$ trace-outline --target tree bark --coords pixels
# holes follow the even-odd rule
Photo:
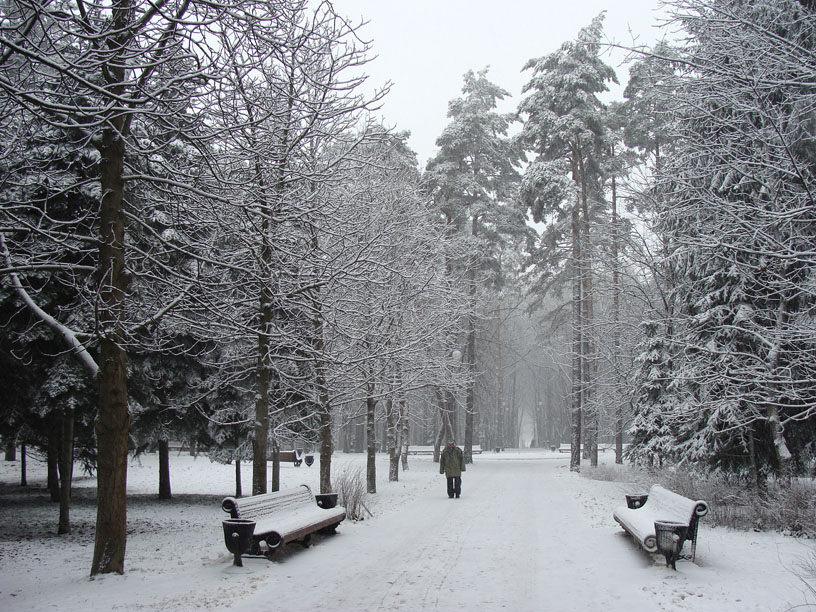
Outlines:
[[[466,388],[465,407],[464,457],[466,463],[472,463],[472,454],[474,423],[476,409],[475,406],[475,400],[476,334],[474,317],[471,313],[468,317],[467,348],[467,366],[469,370],[469,381]]]
[[[159,465],[159,490],[158,497],[163,500],[172,498],[171,492],[170,473],[169,450],[169,442],[165,439],[160,439],[158,443]]]
[[[71,407],[63,410],[61,421],[61,440],[58,465],[60,480],[59,502],[60,506],[58,526],[58,534],[71,534],[70,515],[70,505],[73,465],[74,435],[74,411]]]
[[[125,114],[113,116],[103,131],[101,146],[101,192],[98,307],[97,326],[99,333],[98,413],[96,423],[98,500],[95,544],[91,570],[92,576],[102,573],[124,573],[126,538],[126,492],[128,437],[130,419],[127,403],[127,374],[124,344],[125,298],[128,280],[125,268],[124,217],[123,211],[125,139],[127,134]],[[114,31],[127,32],[133,7],[129,1],[122,1],[120,11],[114,11]],[[124,62],[109,66],[109,82],[121,93],[125,66]]]
[[[400,399],[400,417],[401,435],[400,439],[401,443],[400,454],[403,472],[409,469],[408,461],[409,433],[408,408],[405,399]]]
[[[399,465],[400,451],[399,428],[399,413],[394,410],[394,401],[393,394],[387,398],[385,406],[386,414],[386,440],[387,450],[389,457],[389,469],[388,476],[389,482],[394,482],[399,480]]]
[[[792,462],[793,458],[784,436],[784,429],[780,419],[776,398],[772,398],[765,408],[767,421],[772,442],[772,448],[779,467],[779,473],[781,477],[781,482],[789,484],[793,470]],[[777,337],[767,356],[767,368],[773,377],[780,365],[783,348],[781,338],[785,336],[784,328],[788,325],[790,304],[788,296],[785,292],[782,297],[778,308],[776,325]],[[783,393],[780,389],[779,402],[784,401]]]
[[[588,189],[586,173],[583,163],[583,157],[579,156],[580,163],[581,189],[581,223],[582,245],[581,251],[582,257],[582,310],[583,314],[582,331],[583,348],[582,353],[583,360],[582,371],[582,405],[587,425],[585,444],[592,468],[598,466],[598,454],[599,412],[592,399],[595,370],[594,342],[592,338],[592,327],[594,322],[593,283],[592,273],[593,263],[591,235],[590,231],[591,227],[588,208]]]
[[[369,381],[367,390],[366,405],[367,462],[366,476],[367,488],[367,492],[372,494],[376,493],[376,440],[375,415],[376,401],[373,397],[374,389],[373,383]]]
[[[61,440],[59,422],[53,412],[49,417],[49,424],[46,455],[47,465],[47,487],[49,492],[51,502],[59,502],[60,496],[59,461]]]
[[[242,495],[242,483],[241,466],[241,462],[240,458],[235,458],[235,497],[239,499]]]
[[[615,373],[615,380],[618,380],[620,349],[620,295],[619,246],[616,178],[613,174],[611,182],[611,242],[612,268],[612,311],[613,319],[612,340],[613,366]],[[618,392],[615,398],[615,423],[614,428],[615,450],[615,464],[623,464],[623,437],[624,421],[623,400],[622,393]]]
[[[435,392],[438,408],[439,423],[436,435],[434,439],[434,444],[433,459],[434,463],[439,463],[440,459],[440,448],[448,432],[448,427],[446,419],[445,403],[443,394],[439,388],[435,387]]]
[[[319,431],[320,439],[320,493],[332,493],[331,474],[331,466],[333,450],[332,425],[332,416],[330,398],[326,378],[324,359],[324,351],[323,324],[318,316],[313,321],[315,336],[313,340],[315,353],[315,380],[318,397]],[[314,303],[319,304],[316,296]]]
[[[5,452],[5,461],[16,461],[16,442],[13,438],[6,441],[6,445]]]
[[[26,446],[24,443],[20,445],[20,487],[27,487],[27,463]]]
[[[272,441],[272,477],[271,488],[272,492],[280,491],[280,447],[278,443],[277,438],[273,436]]]
[[[496,334],[497,338],[495,348],[496,401],[496,433],[495,446],[499,448],[504,448],[506,438],[505,434],[506,427],[504,395],[504,377],[502,355],[502,323],[500,314],[497,305],[496,314],[497,331]]]
[[[582,287],[581,280],[582,276],[581,239],[579,220],[579,211],[580,201],[576,200],[571,212],[572,263],[573,267],[572,288],[572,349],[571,372],[571,445],[570,471],[580,471],[581,457],[582,427],[582,401],[583,397],[582,386],[582,352],[583,348],[582,333],[582,301],[581,297]],[[572,164],[573,178],[577,183],[578,175],[577,161],[573,156]]]
[[[253,447],[253,480],[252,491],[253,495],[263,494],[267,492],[267,472],[268,450],[269,420],[269,397],[271,364],[270,351],[270,335],[273,317],[272,300],[269,287],[269,282],[265,282],[261,291],[260,302],[260,330],[258,334],[257,377]],[[268,236],[269,226],[269,219],[265,217],[263,223],[263,244],[261,258],[267,265],[271,260],[271,249]],[[269,279],[269,274],[265,274],[265,278]]]
[[[326,392],[325,403],[322,400],[319,407],[320,427],[320,493],[332,493],[331,474],[331,465],[333,448],[332,439],[332,421],[330,409],[328,403],[328,397]]]

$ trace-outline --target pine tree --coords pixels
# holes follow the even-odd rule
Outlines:
[[[513,115],[498,113],[497,106],[509,93],[487,80],[487,68],[476,73],[470,71],[464,75],[463,97],[449,101],[449,123],[436,141],[440,151],[428,162],[427,175],[433,188],[434,197],[452,234],[458,234],[468,249],[464,259],[450,262],[464,271],[471,306],[474,310],[478,301],[478,286],[491,282],[496,287],[501,281],[501,250],[508,240],[523,238],[527,232],[522,214],[513,204],[518,183],[521,152],[514,140],[507,136]],[[471,372],[471,378],[475,378],[477,330],[475,309],[464,321],[464,361]],[[464,449],[466,462],[472,462],[474,419],[476,415],[473,384],[466,390]]]
[[[681,58],[685,67],[672,85],[673,97],[664,101],[678,117],[676,147],[663,161],[656,188],[660,198],[660,230],[670,238],[670,257],[678,273],[676,292],[683,326],[675,331],[684,359],[676,366],[683,393],[676,407],[677,443],[684,456],[716,467],[758,474],[769,469],[789,476],[813,425],[815,338],[809,325],[816,302],[811,291],[814,195],[813,80],[816,68],[811,51],[816,35],[816,21],[811,10],[792,0],[754,3],[723,0],[713,3],[673,2],[674,12],[692,38]]]
[[[518,106],[524,122],[521,138],[524,145],[536,155],[525,173],[521,191],[522,199],[536,221],[545,221],[551,224],[551,244],[559,242],[558,234],[569,232],[572,252],[569,263],[572,281],[573,334],[572,343],[572,446],[571,469],[579,470],[584,418],[590,434],[586,441],[593,463],[597,462],[597,415],[590,404],[595,365],[595,350],[590,331],[593,319],[592,255],[590,198],[597,187],[601,160],[605,146],[604,106],[597,95],[607,90],[607,82],[616,82],[615,72],[600,59],[603,12],[572,41],[566,42],[555,53],[526,62],[525,70],[532,70],[532,77],[524,89],[526,96]]]

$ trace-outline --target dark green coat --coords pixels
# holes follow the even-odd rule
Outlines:
[[[443,451],[440,457],[440,474],[444,474],[448,477],[460,477],[462,472],[466,471],[463,450],[455,445],[454,447],[446,447]]]

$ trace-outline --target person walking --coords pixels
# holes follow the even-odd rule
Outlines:
[[[462,472],[466,471],[463,450],[457,446],[453,440],[450,440],[440,456],[440,474],[445,474],[447,481],[447,492],[449,498],[459,498],[461,493],[461,476]]]

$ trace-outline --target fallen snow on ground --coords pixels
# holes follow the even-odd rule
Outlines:
[[[623,502],[624,483],[594,481],[569,472],[567,455],[535,451],[480,454],[464,475],[462,499],[447,499],[443,479],[430,457],[412,457],[399,482],[387,483],[387,457],[378,456],[378,491],[369,505],[375,517],[358,523],[345,521],[334,536],[315,537],[309,550],[294,544],[271,560],[246,558],[243,568],[235,567],[223,543],[221,499],[234,493],[234,468],[183,454],[171,456],[172,501],[157,500],[158,460],[153,454],[131,462],[128,477],[129,502],[126,574],[89,579],[95,517],[95,480],[77,477],[71,516],[73,534],[55,536],[58,510],[44,490],[45,466],[30,457],[27,491],[17,487],[19,463],[0,461],[0,611],[80,610],[283,610],[292,611],[320,609],[340,611],[475,609],[481,611],[531,612],[543,609],[625,611],[749,611],[816,610],[816,600],[801,579],[803,565],[814,558],[814,543],[773,533],[737,532],[701,524],[696,563],[680,561],[676,572],[639,550],[612,519],[613,508]],[[306,483],[317,489],[318,467],[282,465],[282,487]],[[364,468],[364,456],[337,454],[334,459],[335,472]],[[252,482],[248,464],[242,472],[245,488]]]

